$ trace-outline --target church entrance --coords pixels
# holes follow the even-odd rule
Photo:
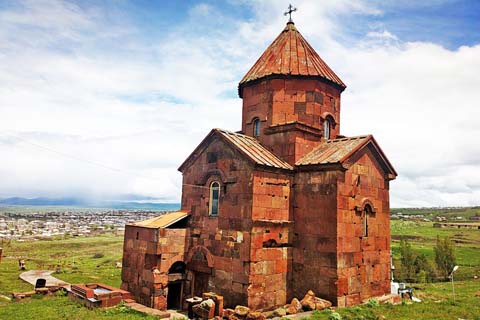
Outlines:
[[[188,264],[188,269],[192,271],[193,275],[193,279],[192,292],[193,296],[202,297],[202,294],[209,291],[209,280],[212,273],[212,269],[213,268],[209,267],[207,258],[204,252],[198,249],[192,256]]]
[[[194,275],[194,288],[193,292],[194,296],[202,297],[203,292],[208,292],[208,290],[209,274],[201,272],[195,272]]]
[[[179,261],[172,264],[168,272],[168,276],[169,280],[168,283],[167,306],[168,309],[175,309],[177,310],[182,308],[183,291],[183,287],[185,279],[186,270],[186,266],[184,262]]]
[[[181,309],[182,289],[182,287],[183,283],[178,281],[176,282],[169,282],[168,285],[167,306],[168,309],[173,309],[177,310]]]

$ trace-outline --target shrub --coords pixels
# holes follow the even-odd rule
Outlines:
[[[333,312],[328,316],[328,320],[342,320],[342,316],[338,313],[337,312]]]
[[[370,299],[364,304],[368,307],[375,308],[380,306],[379,302],[377,301],[379,300],[374,299]]]

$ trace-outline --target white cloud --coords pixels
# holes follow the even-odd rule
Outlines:
[[[72,3],[52,1],[23,3],[0,11],[0,152],[2,156],[0,196],[21,195],[25,196],[78,194],[105,197],[128,193],[179,200],[182,176],[175,170],[212,127],[236,130],[240,127],[241,100],[233,97],[238,81],[283,27],[286,19],[281,15],[288,1],[238,1],[232,2],[250,6],[255,16],[247,20],[238,19],[214,6],[199,4],[189,11],[184,22],[153,39],[146,39],[140,27],[124,12],[91,6],[81,7]],[[480,80],[476,74],[480,67],[480,45],[449,50],[432,43],[405,43],[386,29],[369,31],[362,39],[346,44],[342,40],[342,19],[352,15],[382,15],[381,11],[363,1],[346,0],[325,2],[300,1],[294,17],[297,27],[318,52],[348,85],[342,100],[342,133],[349,135],[373,133],[399,173],[399,178],[391,183],[392,206],[457,205],[480,205],[480,152],[475,139],[479,136],[478,120],[480,115],[476,103],[480,98]],[[26,141],[58,151],[71,157],[45,150]],[[121,169],[121,172],[101,167],[90,162]]]

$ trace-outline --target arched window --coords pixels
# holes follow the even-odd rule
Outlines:
[[[324,135],[325,139],[330,139],[330,132],[331,126],[331,122],[328,118],[324,120]]]
[[[370,205],[368,204],[366,204],[364,208],[363,217],[363,235],[364,237],[368,237],[368,223],[369,215],[371,215],[373,211]]]
[[[209,215],[213,216],[217,216],[218,214],[219,200],[220,188],[220,184],[215,181],[211,183],[210,188],[210,194],[209,211]]]
[[[253,125],[253,136],[255,137],[259,137],[260,135],[260,119],[256,118],[255,120],[254,118]]]

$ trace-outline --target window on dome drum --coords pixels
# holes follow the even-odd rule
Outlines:
[[[260,121],[257,117],[255,120],[254,118],[253,125],[253,133],[254,137],[259,137],[260,135]]]
[[[335,99],[332,97],[330,97],[330,104],[333,110],[336,111],[336,106]]]
[[[363,235],[364,237],[368,237],[368,221],[369,217],[372,213],[372,209],[370,205],[366,204],[368,205],[365,205],[363,215]]]
[[[325,119],[324,122],[324,135],[325,139],[330,139],[330,132],[331,124],[329,119]]]
[[[219,199],[220,189],[220,184],[215,181],[211,183],[210,188],[210,194],[209,211],[209,215],[214,216],[218,216]]]

